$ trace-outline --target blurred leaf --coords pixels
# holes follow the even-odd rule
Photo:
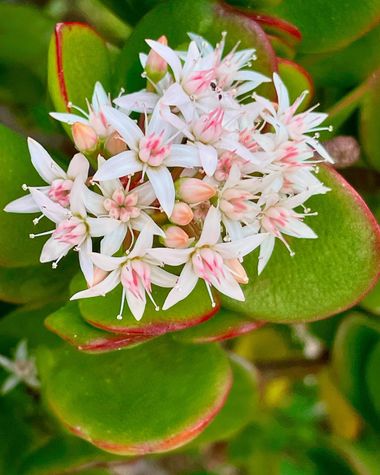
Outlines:
[[[138,53],[147,52],[149,48],[145,42],[146,38],[156,39],[165,34],[168,39],[170,46],[176,48],[190,42],[186,32],[192,32],[202,35],[213,44],[220,41],[222,30],[227,32],[225,52],[227,52],[240,42],[240,48],[255,48],[258,59],[254,62],[252,67],[256,70],[270,76],[276,68],[276,60],[273,49],[260,26],[254,21],[228,8],[214,0],[183,0],[179,2],[175,0],[168,0],[150,11],[138,24],[127,41],[120,55],[118,62],[118,87],[124,87],[129,91],[134,91],[144,86],[144,81],[141,77],[142,70],[139,60]],[[266,92],[273,91],[272,85],[264,86]]]
[[[42,184],[41,180],[31,163],[25,139],[11,130],[0,124],[0,141],[1,145],[0,158],[0,167],[7,173],[0,173],[0,266],[7,267],[15,267],[35,265],[38,263],[42,245],[40,239],[30,239],[28,234],[37,232],[32,222],[33,215],[6,213],[2,210],[9,202],[25,194],[21,188],[24,183],[36,186]]]
[[[309,323],[307,327],[311,334],[315,336],[322,341],[325,346],[329,349],[332,347],[334,342],[336,333],[340,325],[343,320],[349,313],[343,313],[332,317],[325,319]]]
[[[44,395],[51,409],[60,420],[78,436],[109,452],[127,455],[166,451],[180,446],[196,437],[211,421],[224,403],[231,384],[230,368],[226,357],[221,349],[213,345],[182,345],[167,338],[161,338],[132,349],[98,355],[89,355],[66,347],[53,351],[45,349],[39,353],[39,365]]]
[[[55,333],[78,349],[87,352],[101,352],[110,351],[128,346],[134,346],[145,341],[151,337],[137,335],[133,336],[112,334],[89,325],[83,318],[79,310],[77,301],[69,302],[46,318],[45,324],[49,330]]]
[[[262,327],[263,323],[258,321],[254,321],[243,315],[222,308],[214,317],[205,322],[174,334],[173,337],[177,340],[183,342],[202,343],[206,343],[224,340],[234,338]]]
[[[300,29],[303,39],[299,47],[299,52],[310,53],[319,53],[337,50],[349,44],[367,33],[372,27],[380,21],[380,3],[376,0],[363,0],[359,3],[353,0],[336,0],[332,1],[316,0],[309,2],[302,0],[284,0],[276,7],[265,9],[270,13],[290,22]]]
[[[330,167],[322,166],[319,175],[320,180],[332,190],[325,195],[313,197],[306,203],[312,210],[318,212],[318,216],[305,220],[320,238],[313,240],[289,238],[289,244],[295,252],[295,257],[290,257],[288,251],[281,243],[277,243],[271,260],[261,275],[257,277],[257,252],[250,254],[245,260],[245,266],[251,282],[243,288],[247,300],[242,303],[225,297],[221,300],[227,308],[246,313],[253,318],[271,321],[289,322],[317,320],[341,311],[355,304],[378,277],[380,241],[380,235],[377,223],[360,197],[341,176]]]
[[[372,406],[376,415],[376,423],[374,420],[373,422],[379,430],[380,426],[380,380],[379,376],[380,358],[380,336],[378,342],[369,355],[368,360],[366,367],[366,376],[365,376],[368,388],[369,397],[372,403]]]
[[[380,105],[380,70],[374,73],[370,81],[370,86],[363,98],[360,114],[360,140],[368,162],[375,170],[380,170],[380,136],[379,132],[380,124],[380,120],[378,112]]]
[[[199,282],[192,293],[184,300],[179,302],[168,310],[156,309],[151,300],[147,302],[143,318],[138,322],[126,305],[125,307],[122,320],[116,319],[119,313],[122,294],[122,289],[120,285],[104,297],[103,296],[79,300],[79,306],[80,312],[85,320],[92,325],[111,332],[120,333],[132,336],[140,335],[153,336],[184,329],[202,322],[212,317],[219,309],[219,303],[216,307],[212,306],[206,287],[203,282]],[[154,286],[152,293],[154,299],[158,305],[162,305],[168,293],[168,289]],[[74,280],[75,290],[83,289],[85,285],[84,278]]]
[[[76,106],[86,108],[86,98],[91,100],[96,81],[100,81],[107,92],[110,90],[111,73],[110,68],[110,59],[107,47],[102,38],[88,25],[79,23],[58,23],[50,43],[48,65],[48,87],[56,111],[65,112],[69,109],[67,105],[69,101]]]
[[[150,10],[160,3],[163,3],[167,0],[99,0],[104,4],[120,18],[124,20],[128,23],[133,25],[139,20]]]
[[[360,302],[360,306],[366,310],[369,311],[374,314],[380,316],[380,283],[377,283],[376,285],[366,297]]]

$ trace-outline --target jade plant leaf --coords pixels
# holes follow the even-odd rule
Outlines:
[[[380,315],[380,283],[377,283],[376,285],[370,293],[360,302],[360,306],[366,310],[376,315]]]
[[[37,185],[42,185],[41,179],[36,172],[31,163],[25,139],[18,134],[0,124],[0,141],[1,145],[0,158],[0,168],[8,172],[0,174],[0,266],[5,267],[20,267],[32,265],[36,265],[39,261],[39,257],[41,250],[41,242],[37,239],[31,240],[28,235],[35,232],[35,228],[32,223],[33,215],[7,213],[2,210],[9,202],[26,194],[21,188],[22,183]]]
[[[253,331],[263,326],[264,322],[256,321],[251,319],[245,315],[222,308],[214,317],[205,322],[172,335],[176,340],[184,342],[201,343],[207,343],[225,340],[237,337],[248,332]]]
[[[303,39],[299,47],[299,52],[310,53],[319,53],[337,50],[349,44],[362,36],[380,21],[380,6],[378,0],[364,0],[359,3],[353,0],[336,0],[328,2],[324,0],[315,0],[308,2],[301,0],[286,0],[267,10],[268,12],[292,23],[300,29]]]
[[[372,378],[373,372],[373,368],[370,364],[373,352],[380,342],[380,322],[376,320],[359,313],[353,313],[351,316],[346,318],[338,330],[333,349],[332,358],[332,366],[335,378],[343,393],[364,418],[371,424],[379,423],[378,415],[375,410],[373,405],[372,396],[368,389],[368,378]],[[372,365],[378,356],[378,350],[372,362]],[[371,390],[376,386],[372,385]],[[378,394],[374,396],[378,399]]]
[[[124,87],[131,92],[143,87],[144,83],[140,76],[142,72],[137,53],[149,51],[145,42],[147,38],[157,39],[163,34],[167,36],[170,45],[175,48],[182,46],[190,41],[186,32],[192,32],[202,35],[209,41],[214,44],[220,40],[222,31],[227,31],[226,44],[226,52],[240,42],[240,48],[255,48],[258,59],[254,62],[252,67],[256,70],[270,76],[277,67],[276,58],[269,41],[261,27],[253,20],[214,0],[184,0],[180,2],[176,0],[170,0],[159,5],[148,13],[138,24],[127,41],[120,55],[118,62],[118,87]],[[272,90],[272,86],[263,86]]]
[[[106,90],[110,89],[111,73],[110,59],[107,46],[104,40],[88,25],[79,23],[58,23],[50,43],[48,63],[48,87],[56,112],[66,112],[70,110],[68,103],[70,102],[76,106],[86,108],[86,98],[91,99],[96,81],[100,81]]]
[[[380,337],[378,342],[370,354],[368,358],[366,369],[366,379],[368,390],[368,394],[371,401],[373,410],[377,418],[371,422],[378,428],[380,427],[380,389],[379,378],[378,374],[380,362]]]
[[[61,263],[57,269],[53,269],[48,265],[41,265],[22,268],[10,268],[0,267],[0,299],[7,302],[18,304],[38,303],[42,301],[45,303],[57,299],[63,299],[66,293],[68,297],[68,289],[69,285],[74,273],[73,259],[68,259]]]
[[[319,179],[332,190],[325,195],[311,198],[306,204],[319,215],[308,219],[307,223],[311,226],[319,237],[314,240],[289,239],[290,244],[296,255],[291,258],[286,248],[277,242],[271,260],[260,276],[257,276],[257,252],[247,256],[244,262],[251,281],[244,287],[246,301],[242,303],[223,297],[222,301],[227,308],[245,313],[259,320],[288,322],[317,320],[345,310],[361,300],[378,278],[378,272],[380,256],[380,234],[378,224],[361,198],[341,176],[330,167],[320,166]]]
[[[124,20],[128,23],[133,25],[147,13],[151,9],[157,5],[166,1],[164,0],[101,0],[101,2],[116,14],[120,18]]]
[[[78,301],[70,302],[47,317],[44,323],[48,329],[59,336],[79,350],[87,352],[101,352],[110,351],[128,346],[133,346],[143,342],[150,338],[146,336],[130,336],[106,332],[88,324],[81,315],[79,310]]]
[[[127,306],[125,307],[122,320],[117,319],[120,309],[122,290],[120,285],[104,297],[103,296],[79,300],[79,309],[84,319],[91,325],[110,332],[121,333],[132,336],[153,336],[184,329],[207,320],[213,316],[220,308],[219,302],[213,308],[205,285],[200,281],[189,297],[167,310],[156,310],[151,301],[147,302],[143,318],[139,322],[135,319]],[[154,299],[158,305],[162,305],[168,293],[167,289],[154,287],[152,293]],[[85,287],[83,279],[75,279],[73,286],[76,290]],[[80,281],[82,286],[78,286]]]
[[[203,345],[199,346],[178,344],[166,336],[137,347],[122,351],[93,355],[82,353],[66,346],[58,350],[41,349],[38,358],[43,394],[53,413],[74,433],[106,451],[118,454],[131,455],[167,451],[180,446],[196,437],[211,421],[223,405],[231,386],[231,370],[225,353],[216,345]]]
[[[233,374],[233,384],[225,404],[219,413],[207,428],[194,440],[193,445],[200,445],[229,439],[234,436],[250,422],[255,414],[258,403],[258,390],[256,378],[257,376],[253,367],[246,362],[232,354],[230,357]]]

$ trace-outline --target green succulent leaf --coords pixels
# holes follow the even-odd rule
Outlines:
[[[380,6],[378,0],[364,0],[359,3],[352,0],[336,0],[332,1],[316,0],[309,2],[302,0],[286,0],[273,7],[267,9],[267,12],[292,23],[301,31],[303,39],[299,47],[299,52],[310,53],[318,53],[335,51],[351,43],[365,34],[380,21]]]
[[[378,415],[373,405],[373,396],[378,401],[378,395],[373,395],[373,389],[376,384],[371,380],[371,387],[370,391],[368,379],[372,378],[374,374],[373,369],[373,364],[378,357],[378,350],[374,350],[379,347],[380,339],[380,322],[359,313],[353,313],[350,317],[346,318],[339,328],[333,347],[332,361],[332,365],[334,373],[341,390],[363,417],[371,424],[379,425]]]
[[[151,338],[146,336],[134,336],[120,335],[106,332],[88,324],[83,318],[79,310],[78,301],[69,302],[63,307],[57,310],[46,318],[45,324],[48,329],[59,336],[79,350],[87,352],[102,352],[116,350],[128,346],[134,346]]]
[[[196,437],[211,421],[224,404],[231,385],[231,370],[224,352],[216,345],[195,346],[178,344],[166,336],[129,350],[95,355],[89,355],[67,347],[52,351],[46,348],[40,351],[38,357],[44,397],[55,415],[74,433],[106,451],[118,454],[131,455],[167,451],[180,446]]]
[[[370,354],[368,360],[366,368],[366,379],[368,390],[368,394],[372,404],[373,411],[376,416],[376,418],[370,423],[375,424],[377,428],[380,428],[380,387],[379,378],[378,374],[380,365],[380,337],[378,342]]]
[[[122,320],[116,319],[119,313],[122,294],[122,289],[120,285],[107,295],[79,300],[79,309],[85,320],[91,325],[107,331],[133,336],[153,336],[184,329],[202,322],[212,317],[220,308],[219,303],[213,308],[206,287],[203,282],[199,282],[192,293],[184,300],[167,310],[157,310],[150,300],[147,302],[144,314],[141,320],[137,321],[126,305]],[[154,287],[152,293],[154,299],[161,307],[169,291],[159,287]],[[81,289],[85,286],[84,279],[77,278],[73,284],[74,290]]]
[[[201,343],[207,343],[225,340],[237,337],[248,332],[253,331],[261,327],[265,323],[258,321],[252,320],[245,315],[222,308],[214,317],[205,322],[174,334],[173,337],[177,340],[182,342]]]
[[[39,257],[41,250],[41,241],[37,239],[31,240],[28,235],[35,232],[35,228],[32,223],[33,215],[7,213],[2,210],[9,202],[26,194],[21,188],[22,184],[42,185],[41,179],[32,165],[25,139],[21,136],[0,124],[0,168],[7,172],[0,175],[0,267],[21,267],[35,265],[39,262]]]
[[[111,66],[109,52],[105,42],[89,25],[78,23],[58,23],[50,43],[48,63],[48,88],[56,111],[65,112],[69,111],[68,103],[70,102],[76,106],[86,108],[86,99],[91,99],[96,81],[100,81],[107,92],[110,88],[111,76]]]
[[[322,166],[318,175],[321,181],[332,190],[326,194],[311,198],[306,204],[319,214],[306,220],[319,237],[314,240],[289,238],[290,245],[295,252],[295,256],[291,257],[283,245],[276,243],[275,249],[269,263],[260,276],[256,276],[258,257],[256,252],[248,256],[244,262],[250,281],[244,288],[246,302],[239,302],[223,297],[222,301],[227,308],[244,313],[259,320],[288,322],[317,320],[345,310],[358,302],[378,279],[380,240],[379,228],[374,218],[361,198],[341,176],[330,167]]]
[[[366,310],[376,315],[380,315],[380,283],[377,283],[376,285],[370,293],[360,302],[360,306]]]
[[[129,91],[134,91],[144,86],[144,82],[141,78],[141,67],[138,56],[139,52],[147,52],[149,48],[144,41],[148,38],[156,39],[165,34],[171,47],[180,47],[189,42],[187,31],[202,35],[209,41],[214,44],[220,40],[222,31],[227,31],[226,44],[226,52],[240,42],[240,48],[255,48],[258,59],[254,62],[252,67],[256,70],[271,77],[273,71],[277,68],[275,55],[269,41],[261,27],[253,20],[214,0],[184,0],[180,2],[176,0],[169,0],[159,5],[148,13],[138,24],[127,41],[120,55],[118,62],[118,87],[124,87]],[[272,86],[264,86],[266,93],[273,90]]]

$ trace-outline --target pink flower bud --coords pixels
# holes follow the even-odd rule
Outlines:
[[[105,279],[109,273],[98,267],[94,266],[94,272],[93,281],[89,287],[91,287],[99,283]]]
[[[114,132],[106,139],[105,146],[104,144],[105,150],[110,154],[108,155],[113,156],[127,150],[127,146],[125,142],[123,141],[118,133],[119,132]]]
[[[220,106],[207,114],[202,115],[195,123],[193,127],[193,132],[196,138],[200,141],[206,144],[211,144],[219,139],[223,129],[222,124],[224,115],[224,111]]]
[[[72,133],[74,142],[77,149],[81,152],[91,152],[95,150],[97,146],[98,142],[98,137],[96,133],[93,128],[88,125],[79,122],[75,122],[72,126]]]
[[[249,280],[249,279],[244,268],[238,259],[227,259],[224,261],[228,268],[230,269],[233,276],[236,281],[241,284],[247,284]]]
[[[157,53],[151,49],[148,55],[145,70],[150,79],[156,82],[160,81],[163,78],[167,71],[167,62]],[[167,46],[168,42],[166,36],[162,35],[157,41],[163,45]]]
[[[170,217],[170,221],[175,224],[182,226],[184,226],[188,224],[192,221],[193,217],[193,212],[189,205],[183,202],[179,202],[174,205],[173,211]]]
[[[165,238],[162,238],[162,241],[165,246],[171,248],[180,249],[187,248],[192,241],[189,237],[187,233],[181,228],[177,226],[173,226],[169,225],[165,230]]]
[[[180,178],[176,183],[177,193],[179,198],[187,203],[192,204],[199,203],[208,200],[213,197],[216,193],[216,189],[211,185],[203,180],[195,178]]]

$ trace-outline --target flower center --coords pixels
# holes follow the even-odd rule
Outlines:
[[[275,235],[276,236],[280,235],[280,230],[286,226],[288,222],[289,217],[291,216],[291,212],[285,208],[277,207],[272,207],[265,211],[265,215],[262,219],[261,223],[264,230]]]
[[[163,134],[162,132],[159,134],[153,132],[149,135],[144,137],[140,140],[139,149],[139,157],[142,162],[146,163],[151,166],[160,166],[166,157],[169,155],[171,146],[164,143]]]
[[[215,142],[219,139],[222,132],[222,123],[224,115],[224,112],[222,108],[219,107],[207,114],[202,115],[195,123],[193,127],[193,131],[196,139],[206,144],[210,144]]]
[[[111,198],[106,199],[104,202],[104,207],[108,212],[110,217],[114,219],[119,220],[123,222],[127,222],[131,219],[137,218],[141,212],[140,208],[136,207],[138,200],[138,195],[136,192],[132,192],[128,193],[122,188],[118,188],[120,189],[115,190]]]
[[[64,179],[55,179],[51,184],[48,193],[49,198],[53,201],[58,203],[64,207],[69,207],[69,198],[71,189],[73,184],[72,180]]]
[[[185,91],[188,95],[200,94],[209,88],[211,83],[215,77],[215,72],[213,68],[208,70],[196,71],[192,72],[191,74],[182,81],[182,86]]]
[[[251,221],[253,220],[256,214],[255,212],[255,204],[250,201],[255,197],[249,192],[244,190],[232,189],[227,189],[222,195],[220,202],[220,210],[229,218],[233,220],[238,220],[240,221],[244,219]]]
[[[126,290],[130,292],[138,299],[143,301],[145,298],[145,292],[151,293],[151,270],[149,265],[141,260],[136,259],[127,262],[121,269],[121,282],[123,286]]]
[[[225,277],[223,266],[224,262],[222,256],[218,253],[207,247],[202,247],[192,254],[192,263],[194,271],[199,277],[205,280],[208,284],[212,284],[213,279],[219,282]]]
[[[58,224],[57,228],[53,233],[53,238],[62,243],[70,244],[73,246],[80,245],[87,233],[87,226],[85,222],[81,219],[77,217],[71,217]]]

